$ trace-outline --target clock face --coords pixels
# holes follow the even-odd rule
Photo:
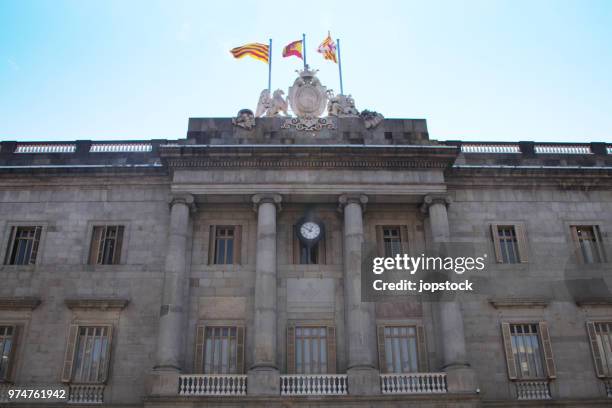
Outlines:
[[[321,232],[320,226],[316,223],[311,221],[306,221],[308,222],[303,223],[300,228],[300,233],[304,239],[313,240],[317,238],[318,238]]]

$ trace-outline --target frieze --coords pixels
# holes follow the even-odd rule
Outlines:
[[[389,168],[400,169],[411,168],[444,169],[448,167],[448,164],[442,161],[434,160],[371,160],[305,160],[296,160],[292,159],[280,160],[221,160],[199,159],[178,159],[176,160],[168,160],[168,165],[175,168],[186,167],[213,168],[357,168],[380,169]]]

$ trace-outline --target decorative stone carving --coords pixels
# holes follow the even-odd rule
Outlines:
[[[238,113],[236,117],[232,119],[232,124],[235,126],[250,130],[254,128],[256,124],[255,121],[255,117],[253,113],[250,109],[241,109]]]
[[[41,301],[39,297],[29,297],[0,297],[0,310],[33,310],[40,305]]]
[[[73,310],[77,309],[96,310],[122,310],[128,305],[129,301],[128,299],[118,298],[77,298],[73,299],[65,299],[65,303],[68,308]]]
[[[301,131],[318,131],[325,128],[328,129],[336,129],[335,124],[333,120],[329,118],[307,118],[303,117],[301,118],[294,118],[286,119],[284,123],[281,126],[282,129],[287,129],[294,128]]]
[[[266,117],[273,117],[278,116],[282,112],[284,116],[288,116],[287,110],[288,106],[287,102],[283,96],[285,92],[280,89],[274,90],[272,97],[270,97],[269,89],[265,89],[261,92],[255,115],[256,117],[260,117],[264,115],[264,113]]]
[[[384,117],[383,115],[375,111],[363,110],[360,115],[364,122],[366,129],[369,129],[374,128],[383,121]]]
[[[289,89],[288,98],[291,109],[299,118],[315,118],[320,117],[325,110],[328,98],[326,91],[326,87],[322,86],[316,75],[317,70],[310,70],[307,65],[304,70],[298,71],[299,77],[295,80],[293,85]]]
[[[344,117],[359,116],[359,113],[355,106],[355,102],[351,95],[334,95],[333,90],[327,91],[329,101],[327,107],[329,116]]]

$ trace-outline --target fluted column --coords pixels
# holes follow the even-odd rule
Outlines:
[[[363,211],[368,199],[366,195],[350,195],[346,194],[339,197],[340,206],[344,213],[344,288],[346,336],[347,342],[349,393],[359,395],[368,395],[380,393],[379,378],[379,373],[376,369],[376,328],[374,304],[367,302],[361,302],[362,249],[364,240],[363,217]]]
[[[278,395],[280,386],[278,368],[276,358],[277,344],[277,296],[276,289],[277,285],[276,222],[277,208],[280,208],[281,196],[277,194],[258,194],[252,197],[254,207],[258,214],[255,288],[254,313],[254,344],[253,363],[249,372],[248,383],[248,393],[254,395]]]
[[[475,392],[477,386],[475,375],[468,362],[466,348],[463,320],[460,303],[454,299],[441,299],[438,305],[440,328],[440,335],[442,339],[443,370],[447,372],[448,388],[450,392]],[[427,195],[424,200],[422,210],[429,215],[429,230],[432,244],[439,249],[444,250],[441,245],[450,243],[450,234],[447,207],[452,201],[448,195],[439,194],[437,195]]]
[[[189,233],[189,211],[194,208],[194,198],[190,195],[172,196],[170,203],[170,221],[165,266],[164,282],[158,334],[157,351],[155,370],[167,370],[180,371],[182,367],[182,343],[185,302],[185,282],[187,278],[186,257],[187,240]]]

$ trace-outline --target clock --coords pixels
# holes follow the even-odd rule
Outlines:
[[[300,241],[308,246],[311,246],[315,244],[323,237],[324,233],[324,226],[322,222],[311,217],[307,218],[302,218],[297,224],[297,234]]]

